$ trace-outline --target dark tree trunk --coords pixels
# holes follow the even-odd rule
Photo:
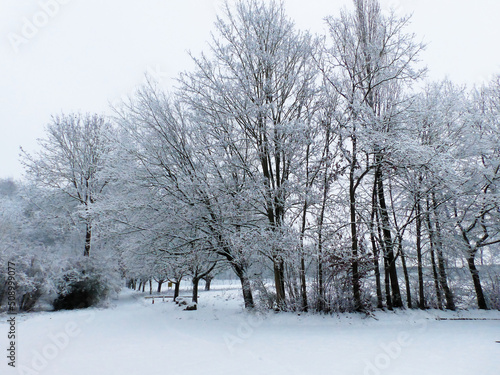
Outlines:
[[[181,279],[174,281],[174,296],[173,300],[175,301],[178,296],[179,296],[180,286]]]
[[[382,170],[380,163],[381,163],[381,156],[377,154],[376,162],[377,166],[376,168],[377,190],[378,200],[380,208],[380,216],[382,224],[382,229],[385,255],[388,268],[392,294],[392,304],[394,308],[403,307],[397,274],[396,265],[396,261],[393,250],[393,244],[388,211],[386,204],[384,190]]]
[[[296,301],[299,296],[300,291],[297,284],[297,277],[296,270],[292,268],[288,268],[287,270],[288,276],[286,277],[287,283],[286,281],[286,286],[288,289],[289,296],[290,300],[295,301]],[[296,304],[294,303],[295,304],[291,307],[296,310]]]
[[[405,282],[407,301],[408,308],[413,308],[412,306],[412,302],[411,289],[409,276],[407,267],[406,262],[406,257],[403,251],[401,242],[399,242],[398,247],[399,245],[399,251],[401,258],[402,263]],[[403,241],[400,237],[399,241]]]
[[[480,279],[479,272],[476,267],[475,262],[475,257],[478,251],[477,242],[475,246],[472,246],[467,234],[468,232],[460,226],[463,238],[467,245],[468,249],[467,260],[470,272],[472,277],[477,299],[478,308],[486,310],[488,309],[486,301],[481,284]],[[488,236],[487,232],[486,235],[478,242],[482,243]],[[473,226],[469,228],[472,230]]]
[[[300,265],[300,277],[301,299],[301,310],[307,312],[308,310],[307,287],[306,281],[305,268],[305,261],[304,256],[301,256]]]
[[[328,196],[330,185],[330,174],[329,170],[331,167],[330,153],[331,131],[329,124],[326,124],[324,151],[324,159],[323,157],[324,168],[322,192],[322,199],[319,218],[318,219],[318,305],[317,307],[318,311],[325,311],[325,305],[324,276],[323,265],[323,251],[324,233],[323,233],[325,213],[326,207],[328,203]],[[356,259],[354,259],[353,272],[353,294],[357,310],[361,308],[361,304],[359,286],[359,278]],[[351,165],[351,170],[356,167],[356,160],[354,153],[356,150],[355,140],[354,139],[353,149],[353,162]],[[304,210],[303,225],[303,233],[305,229],[306,219],[305,211]],[[355,204],[355,188],[353,185],[352,188],[354,197],[354,206]],[[354,251],[357,252],[357,243],[353,247]],[[351,172],[350,178],[351,180],[355,179]],[[353,233],[353,237],[357,237],[357,233]],[[351,196],[351,202],[353,197]]]
[[[193,286],[192,295],[192,302],[197,303],[198,303],[198,291],[199,281],[200,279],[196,277],[193,277],[192,282]]]
[[[425,215],[425,219],[427,226],[428,234],[429,238],[431,259],[432,269],[436,294],[438,309],[442,309],[443,303],[438,273],[435,256],[435,252],[436,242],[434,230],[430,218],[430,203],[428,197],[426,201],[427,206],[427,210]]]
[[[149,279],[149,290],[150,288],[149,294],[152,295],[152,289],[153,291],[152,283],[152,279]]]
[[[390,280],[389,271],[389,266],[386,254],[385,246],[385,242],[381,240],[380,242],[381,247],[384,255],[383,257],[384,265],[384,281],[386,301],[387,308],[390,310],[393,310],[393,306],[391,294]],[[377,225],[378,237],[381,239],[382,237],[382,226],[380,222],[379,214],[379,208],[377,205],[376,214]]]
[[[248,277],[244,268],[236,264],[232,264],[233,269],[240,280],[242,288],[242,292],[244,300],[245,308],[248,309],[252,309],[255,307],[252,293],[250,281]]]
[[[322,255],[323,251],[322,226],[322,223],[321,221],[319,226],[318,241],[318,260],[317,258],[318,264],[318,292],[317,311],[323,311],[325,306],[324,301],[325,303],[324,292],[323,267],[323,259]],[[320,217],[320,218],[322,222],[322,217]]]
[[[247,269],[246,265],[243,261],[242,263],[236,261],[231,252],[227,247],[221,237],[219,235],[219,243],[224,250],[222,254],[230,263],[233,270],[240,280],[242,287],[242,292],[244,300],[245,308],[249,309],[253,309],[255,305],[254,304],[253,298],[250,281],[246,273]]]
[[[91,244],[92,234],[92,227],[90,223],[87,223],[86,226],[86,234],[84,252],[84,256],[85,256],[89,257],[90,255]]]
[[[435,248],[431,247],[431,259],[433,276],[435,289],[436,291],[436,295],[438,307],[438,309],[443,309],[443,303],[441,291],[439,283],[439,279],[436,262],[435,258],[434,249]]]
[[[486,310],[488,309],[482,287],[481,285],[479,273],[475,265],[475,252],[470,252],[467,260],[469,268],[473,281],[477,298],[478,308]]]
[[[310,181],[310,170],[309,166],[310,154],[310,144],[308,144],[306,148],[306,165],[305,169],[306,171],[306,195],[303,206],[301,223],[300,240],[300,269],[299,273],[300,283],[301,310],[307,312],[308,310],[307,288],[306,279],[306,275],[304,253],[304,240],[306,228],[307,212],[309,204],[307,194],[313,181]],[[323,189],[326,189],[325,185]]]
[[[207,276],[204,278],[205,284],[205,291],[210,291],[211,283],[211,282],[213,278],[212,276]]]
[[[456,309],[454,302],[454,297],[452,292],[448,285],[447,277],[446,272],[446,268],[444,258],[442,251],[443,245],[441,227],[437,210],[437,203],[436,198],[434,192],[432,194],[434,215],[435,223],[436,247],[435,245],[437,255],[438,265],[440,283],[445,295],[446,303],[446,309],[452,310]]]
[[[250,280],[245,276],[244,276],[240,278],[240,280],[242,287],[242,291],[244,300],[245,308],[248,309],[253,309],[254,307],[253,295],[252,294]]]
[[[350,211],[351,246],[351,254],[352,258],[351,262],[353,295],[354,303],[354,309],[358,311],[362,310],[361,294],[358,259],[358,243],[356,213],[356,194],[355,171],[357,166],[356,153],[356,138],[352,136],[353,144],[353,157],[351,161],[350,173],[349,177],[350,183],[349,189]]]
[[[391,292],[389,269],[388,261],[386,257],[384,257],[384,281],[385,285],[386,303],[387,307],[389,310],[393,310],[393,306]]]
[[[300,287],[301,303],[301,307],[302,311],[308,311],[307,288],[305,271],[304,247],[304,239],[306,227],[306,223],[307,209],[308,205],[306,200],[304,203],[302,214],[302,219],[300,237],[300,249],[301,253],[300,260],[300,272],[299,270],[300,278]]]
[[[379,260],[379,253],[373,233],[369,236],[371,237],[371,242],[374,256],[373,260],[374,264],[374,268],[376,284],[377,304],[377,308],[380,308],[379,309],[383,308],[383,298],[381,286],[381,280]]]
[[[142,282],[142,291],[144,294],[145,290],[146,282],[144,282],[146,281]]]
[[[376,217],[377,208],[376,187],[376,180],[374,183],[372,194],[372,208],[370,226],[370,239],[372,248],[373,256],[374,268],[376,284],[377,304],[377,308],[382,309],[383,307],[383,298],[381,286],[380,270],[379,259],[379,249],[376,242],[376,239],[374,230]]]
[[[163,285],[164,280],[158,280],[158,282],[157,293],[161,293],[162,287],[162,283]]]
[[[446,303],[446,309],[452,310],[456,309],[454,302],[454,297],[452,292],[448,285],[446,272],[446,268],[444,259],[443,254],[439,246],[437,250],[438,266],[440,283],[445,295]]]
[[[420,309],[425,309],[426,305],[425,300],[424,290],[423,273],[422,255],[421,242],[421,227],[422,223],[421,218],[421,213],[420,198],[417,198],[416,207],[416,242],[417,260],[418,280],[419,292],[419,296],[418,305]]]
[[[284,261],[280,256],[276,256],[274,260],[274,272],[275,282],[277,301],[277,308],[280,310],[286,310],[286,297],[285,293],[284,272]]]

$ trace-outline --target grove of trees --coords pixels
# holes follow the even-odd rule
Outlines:
[[[45,298],[63,308],[85,290],[85,307],[116,289],[124,278],[132,288],[170,281],[178,287],[184,277],[193,281],[193,302],[197,301],[199,281],[229,268],[240,281],[245,308],[270,308],[280,311],[369,311],[375,308],[459,308],[500,309],[500,75],[484,86],[467,89],[449,81],[426,82],[420,54],[425,47],[408,29],[409,18],[383,12],[377,0],[354,0],[354,7],[326,20],[328,35],[316,36],[297,29],[279,1],[242,0],[225,4],[206,53],[192,57],[196,68],[180,74],[176,88],[168,93],[151,81],[142,87],[108,117],[90,114],[73,114],[54,117],[36,155],[22,154],[27,181],[0,180],[0,260],[19,262],[19,306],[26,311]]]

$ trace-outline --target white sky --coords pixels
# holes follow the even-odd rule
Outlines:
[[[205,50],[212,31],[216,13],[220,12],[222,0],[0,0],[0,177],[22,177],[22,168],[19,162],[19,146],[32,153],[37,147],[36,139],[41,137],[51,114],[76,111],[89,112],[107,112],[110,104],[131,93],[144,81],[144,73],[148,72],[159,79],[167,87],[172,86],[174,76],[191,66],[187,51],[191,51],[196,55]],[[500,73],[500,49],[498,39],[500,35],[500,0],[380,0],[384,8],[391,6],[402,14],[413,13],[411,29],[429,45],[421,57],[429,68],[429,79],[441,79],[447,76],[457,83],[476,84],[487,80],[495,73]],[[342,5],[350,4],[352,0],[284,0],[287,11],[300,28],[321,32],[325,29],[322,19],[328,15],[337,15]],[[35,22],[35,31],[25,27],[27,21]],[[11,39],[25,37],[25,42],[17,45]],[[49,3],[61,5],[42,10]]]

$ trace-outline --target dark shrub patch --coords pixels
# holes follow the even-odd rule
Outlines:
[[[67,276],[64,278],[67,284],[66,284],[61,288],[58,296],[53,304],[55,310],[68,310],[91,307],[106,297],[108,293],[108,289],[102,282],[99,276],[95,274],[86,277],[84,272],[81,278],[75,280],[75,275]]]

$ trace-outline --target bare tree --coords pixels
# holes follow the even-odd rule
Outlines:
[[[79,205],[80,217],[85,226],[85,235],[84,256],[90,256],[92,237],[92,219],[91,206],[98,199],[107,183],[100,173],[105,165],[107,156],[110,150],[109,135],[111,127],[104,117],[96,114],[71,114],[69,115],[54,116],[46,128],[46,138],[39,140],[40,150],[34,156],[22,151],[23,157],[22,161],[26,168],[27,176],[38,184],[63,192]]]

